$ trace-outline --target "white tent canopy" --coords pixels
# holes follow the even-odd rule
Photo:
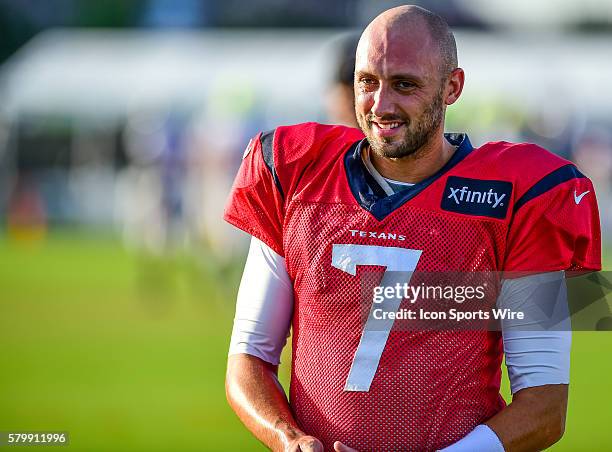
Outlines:
[[[213,109],[223,110],[224,96],[236,93],[257,98],[269,114],[283,123],[319,119],[332,57],[330,42],[341,32],[301,31],[214,31],[192,32],[164,31],[114,31],[54,30],[40,34],[17,53],[0,71],[0,92],[4,112],[11,117],[25,114],[56,113],[84,118],[120,117],[132,111],[176,107],[203,108],[214,96]],[[609,87],[612,73],[612,58],[608,58],[609,42],[605,37],[543,34],[501,34],[457,32],[460,64],[467,71],[464,98],[489,93],[533,106],[562,103],[567,106],[603,115],[609,113],[612,97]]]
[[[252,33],[240,31],[216,32],[110,31],[54,30],[39,34],[2,68],[0,92],[4,100],[4,110],[11,116],[22,114],[55,113],[85,117],[120,116],[133,110],[178,107],[182,106],[196,108],[203,105],[210,95],[236,92],[265,97],[265,103],[273,108],[297,105],[313,114],[321,105],[311,103],[312,98],[321,99],[325,87],[324,58],[325,43],[333,36],[329,33],[299,32],[284,33],[274,32]]]

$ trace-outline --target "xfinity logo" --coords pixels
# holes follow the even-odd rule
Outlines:
[[[470,215],[484,216],[502,219],[506,216],[512,191],[512,184],[506,181],[473,179],[454,176],[449,176],[447,181],[442,200],[441,208],[445,210]]]
[[[451,192],[448,197],[453,199],[458,206],[463,201],[471,203],[482,203],[493,204],[493,208],[504,205],[502,202],[506,195],[505,193],[500,195],[491,189],[487,192],[474,191],[470,191],[467,186],[463,186],[461,189],[457,188],[449,187]]]

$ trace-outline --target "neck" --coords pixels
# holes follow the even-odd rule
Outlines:
[[[380,174],[384,177],[392,180],[411,183],[415,184],[431,176],[441,169],[450,159],[454,153],[456,148],[444,138],[443,133],[435,134],[435,139],[433,139],[424,146],[412,154],[408,156],[400,158],[391,158],[383,157],[373,152],[370,153],[370,158],[373,165]]]

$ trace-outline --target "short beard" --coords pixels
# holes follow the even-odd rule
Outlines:
[[[358,116],[358,122],[361,129],[367,138],[371,148],[378,156],[385,158],[403,158],[413,155],[426,144],[427,144],[438,129],[444,117],[443,100],[443,87],[441,87],[435,96],[433,100],[419,118],[413,121],[408,118],[397,118],[404,122],[406,126],[406,132],[402,141],[394,145],[391,140],[382,138],[382,142],[375,138],[372,132],[372,122],[363,116]]]

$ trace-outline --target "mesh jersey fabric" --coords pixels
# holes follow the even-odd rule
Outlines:
[[[364,326],[363,292],[380,281],[385,268],[380,266],[357,266],[355,276],[332,266],[332,247],[339,244],[391,247],[422,250],[417,267],[418,272],[549,271],[576,268],[597,270],[600,266],[597,207],[593,196],[582,204],[551,206],[549,198],[574,203],[573,192],[593,191],[589,180],[583,176],[571,178],[570,163],[532,145],[517,145],[501,142],[488,144],[468,152],[408,195],[401,193],[377,199],[376,188],[358,186],[364,175],[350,165],[352,154],[361,161],[357,144],[362,137],[355,129],[311,123],[279,128],[269,134],[256,137],[251,151],[245,156],[226,209],[225,220],[255,236],[284,257],[294,287],[293,350],[290,403],[301,429],[321,439],[326,448],[333,449],[333,441],[339,440],[358,450],[436,450],[452,444],[505,406],[499,392],[502,349],[500,333],[492,331],[411,331],[391,329],[369,390],[356,393],[343,390]],[[501,181],[511,185],[504,218],[446,211],[442,208],[451,176],[469,180]],[[543,209],[557,209],[561,214],[544,216]]]
[[[355,276],[339,271],[329,271],[332,249],[320,246],[321,242],[363,244],[385,244],[386,240],[353,237],[346,230],[373,229],[376,221],[358,207],[328,204],[296,203],[287,224],[286,253],[289,274],[294,280],[293,356],[290,401],[296,417],[305,431],[323,440],[326,447],[331,447],[334,440],[340,440],[359,450],[435,450],[457,441],[505,406],[499,394],[502,346],[500,333],[484,331],[391,331],[369,392],[359,393],[342,391],[363,329],[363,311],[362,294],[379,281],[367,277],[383,268],[361,266]],[[431,240],[431,231],[423,224],[435,224],[437,235],[434,246],[427,247],[418,263],[424,271],[446,271],[451,266],[458,270],[482,270],[494,265],[497,258],[493,252],[504,239],[503,229],[495,224],[473,222],[468,229],[463,221],[418,209],[402,209],[386,219],[380,227],[391,233],[413,231],[406,240],[406,247],[415,248]],[[463,246],[447,238],[462,236]],[[492,243],[483,243],[482,236],[488,236]],[[305,270],[299,262],[310,262]]]

